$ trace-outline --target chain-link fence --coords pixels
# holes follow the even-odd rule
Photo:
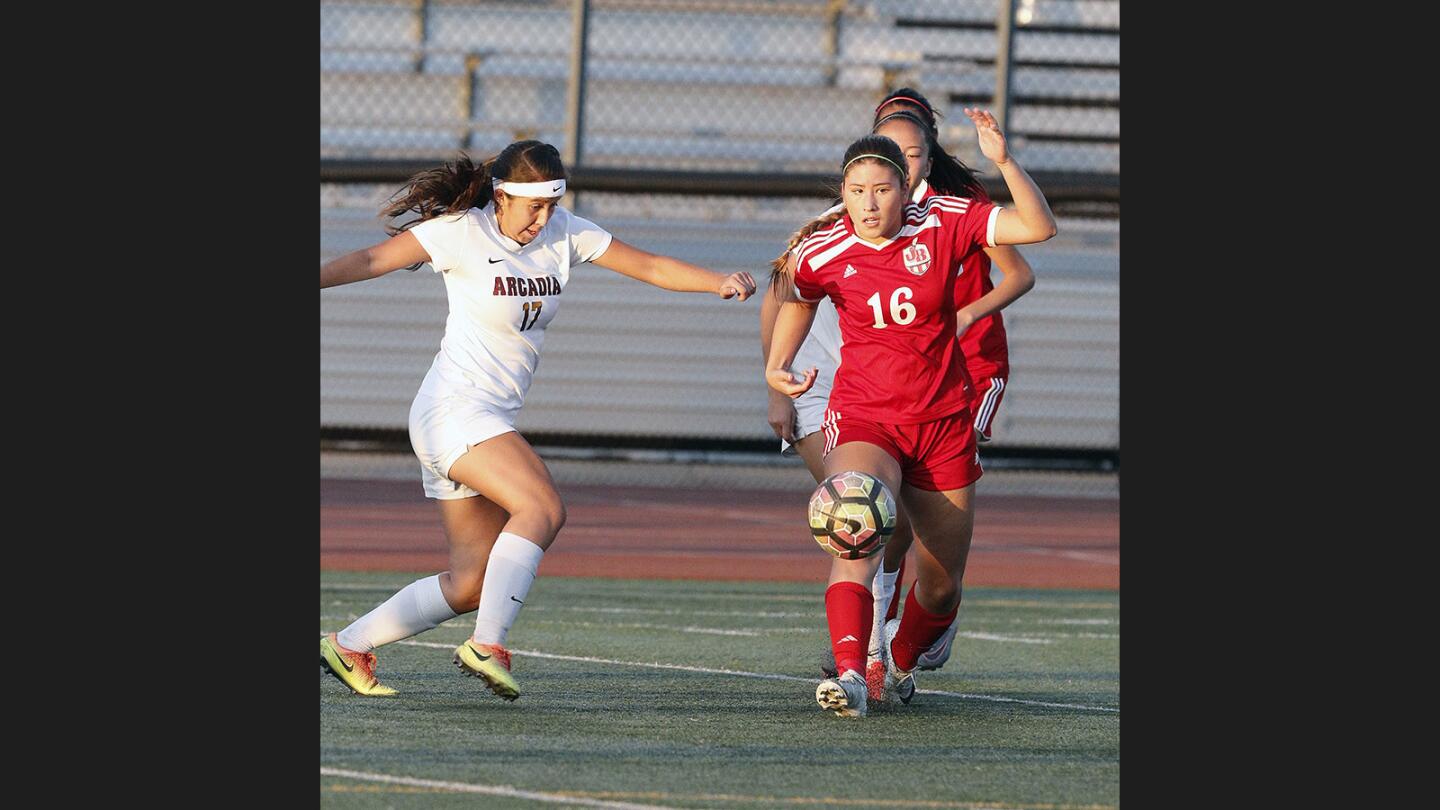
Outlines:
[[[1007,130],[1030,170],[1116,175],[1119,171],[1119,3],[1112,0],[1013,0],[1015,17],[1010,45],[998,31],[996,0],[779,0],[591,0],[587,17],[580,156],[584,165],[770,172],[833,171],[834,157],[868,127],[875,103],[894,87],[914,86],[950,117],[942,122],[940,141],[967,163],[980,165],[971,126],[958,112],[961,106],[997,106],[1008,110]],[[477,2],[467,0],[328,0],[321,4],[321,154],[327,157],[434,157],[461,148],[490,155],[516,139],[535,137],[568,151],[575,2]],[[995,98],[1000,71],[996,53],[1009,52],[1008,98]]]
[[[1119,3],[1112,0],[1013,0],[1014,19],[1008,39],[996,0],[777,0],[509,0],[324,0],[321,5],[321,158],[326,165],[375,166],[388,158],[435,166],[463,150],[480,159],[521,138],[538,138],[562,148],[579,180],[585,167],[672,173],[653,193],[580,190],[576,210],[632,244],[722,271],[749,270],[759,278],[790,232],[825,207],[819,191],[800,198],[762,189],[776,178],[833,174],[846,145],[868,130],[875,103],[894,87],[915,86],[941,110],[940,141],[996,188],[999,179],[975,147],[974,130],[959,108],[978,105],[1005,112],[1012,148],[1048,194],[1075,201],[1074,209],[1057,205],[1062,234],[1050,242],[1021,249],[1038,274],[1037,288],[1005,311],[1013,375],[995,426],[995,446],[1118,451],[1118,319]],[[573,274],[564,313],[550,328],[543,360],[517,426],[528,433],[749,441],[767,439],[756,304],[664,292],[596,268],[581,267]],[[426,269],[326,291],[322,296],[322,427],[404,430],[409,403],[439,344],[446,312],[443,284]],[[385,238],[376,210],[408,172],[360,171],[375,183],[321,182],[322,261]],[[761,193],[703,195],[686,192],[704,172],[746,173]],[[1087,215],[1086,202],[1102,203],[1105,219]]]

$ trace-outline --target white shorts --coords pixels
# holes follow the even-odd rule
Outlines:
[[[809,435],[819,431],[823,422],[832,388],[834,376],[834,369],[829,369],[828,375],[825,368],[819,368],[814,385],[794,401],[796,413],[795,438],[797,442]],[[793,445],[781,439],[781,455],[793,456],[798,454]]]
[[[478,496],[478,491],[448,478],[449,468],[474,445],[499,435],[514,431],[514,412],[496,410],[484,404],[457,397],[432,398],[422,393],[413,401],[409,416],[409,433],[412,446],[422,466],[423,487],[427,497],[438,499],[457,499]]]

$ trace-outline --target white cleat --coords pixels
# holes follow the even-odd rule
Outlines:
[[[954,639],[956,635],[959,619],[958,614],[942,636],[917,658],[916,670],[926,671],[940,669],[950,657]]]
[[[867,687],[864,679],[858,673],[848,669],[841,677],[823,680],[816,688],[816,699],[821,708],[832,712],[841,717],[861,717],[867,715]]]
[[[895,663],[891,646],[900,624],[900,619],[893,619],[886,623],[884,640],[885,664],[884,692],[891,698],[898,699],[900,703],[908,705],[913,697],[916,687],[912,671],[899,670]]]

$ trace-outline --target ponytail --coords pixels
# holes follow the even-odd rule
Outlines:
[[[422,222],[442,215],[463,213],[473,207],[483,207],[493,199],[491,172],[498,156],[490,158],[477,166],[463,153],[454,163],[445,163],[441,167],[420,172],[410,178],[404,187],[395,193],[381,210],[381,216],[394,218],[413,210],[419,217],[398,226],[386,226],[387,233],[394,236]]]
[[[771,264],[770,290],[781,301],[786,300],[789,287],[793,284],[793,279],[786,269],[790,254],[806,239],[818,230],[837,222],[845,213],[843,207],[838,211],[825,214],[813,220],[791,236],[785,249]]]

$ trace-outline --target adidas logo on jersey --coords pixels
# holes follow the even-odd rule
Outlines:
[[[843,278],[848,278],[854,275],[858,272],[852,265],[847,264],[846,269],[843,275]]]

